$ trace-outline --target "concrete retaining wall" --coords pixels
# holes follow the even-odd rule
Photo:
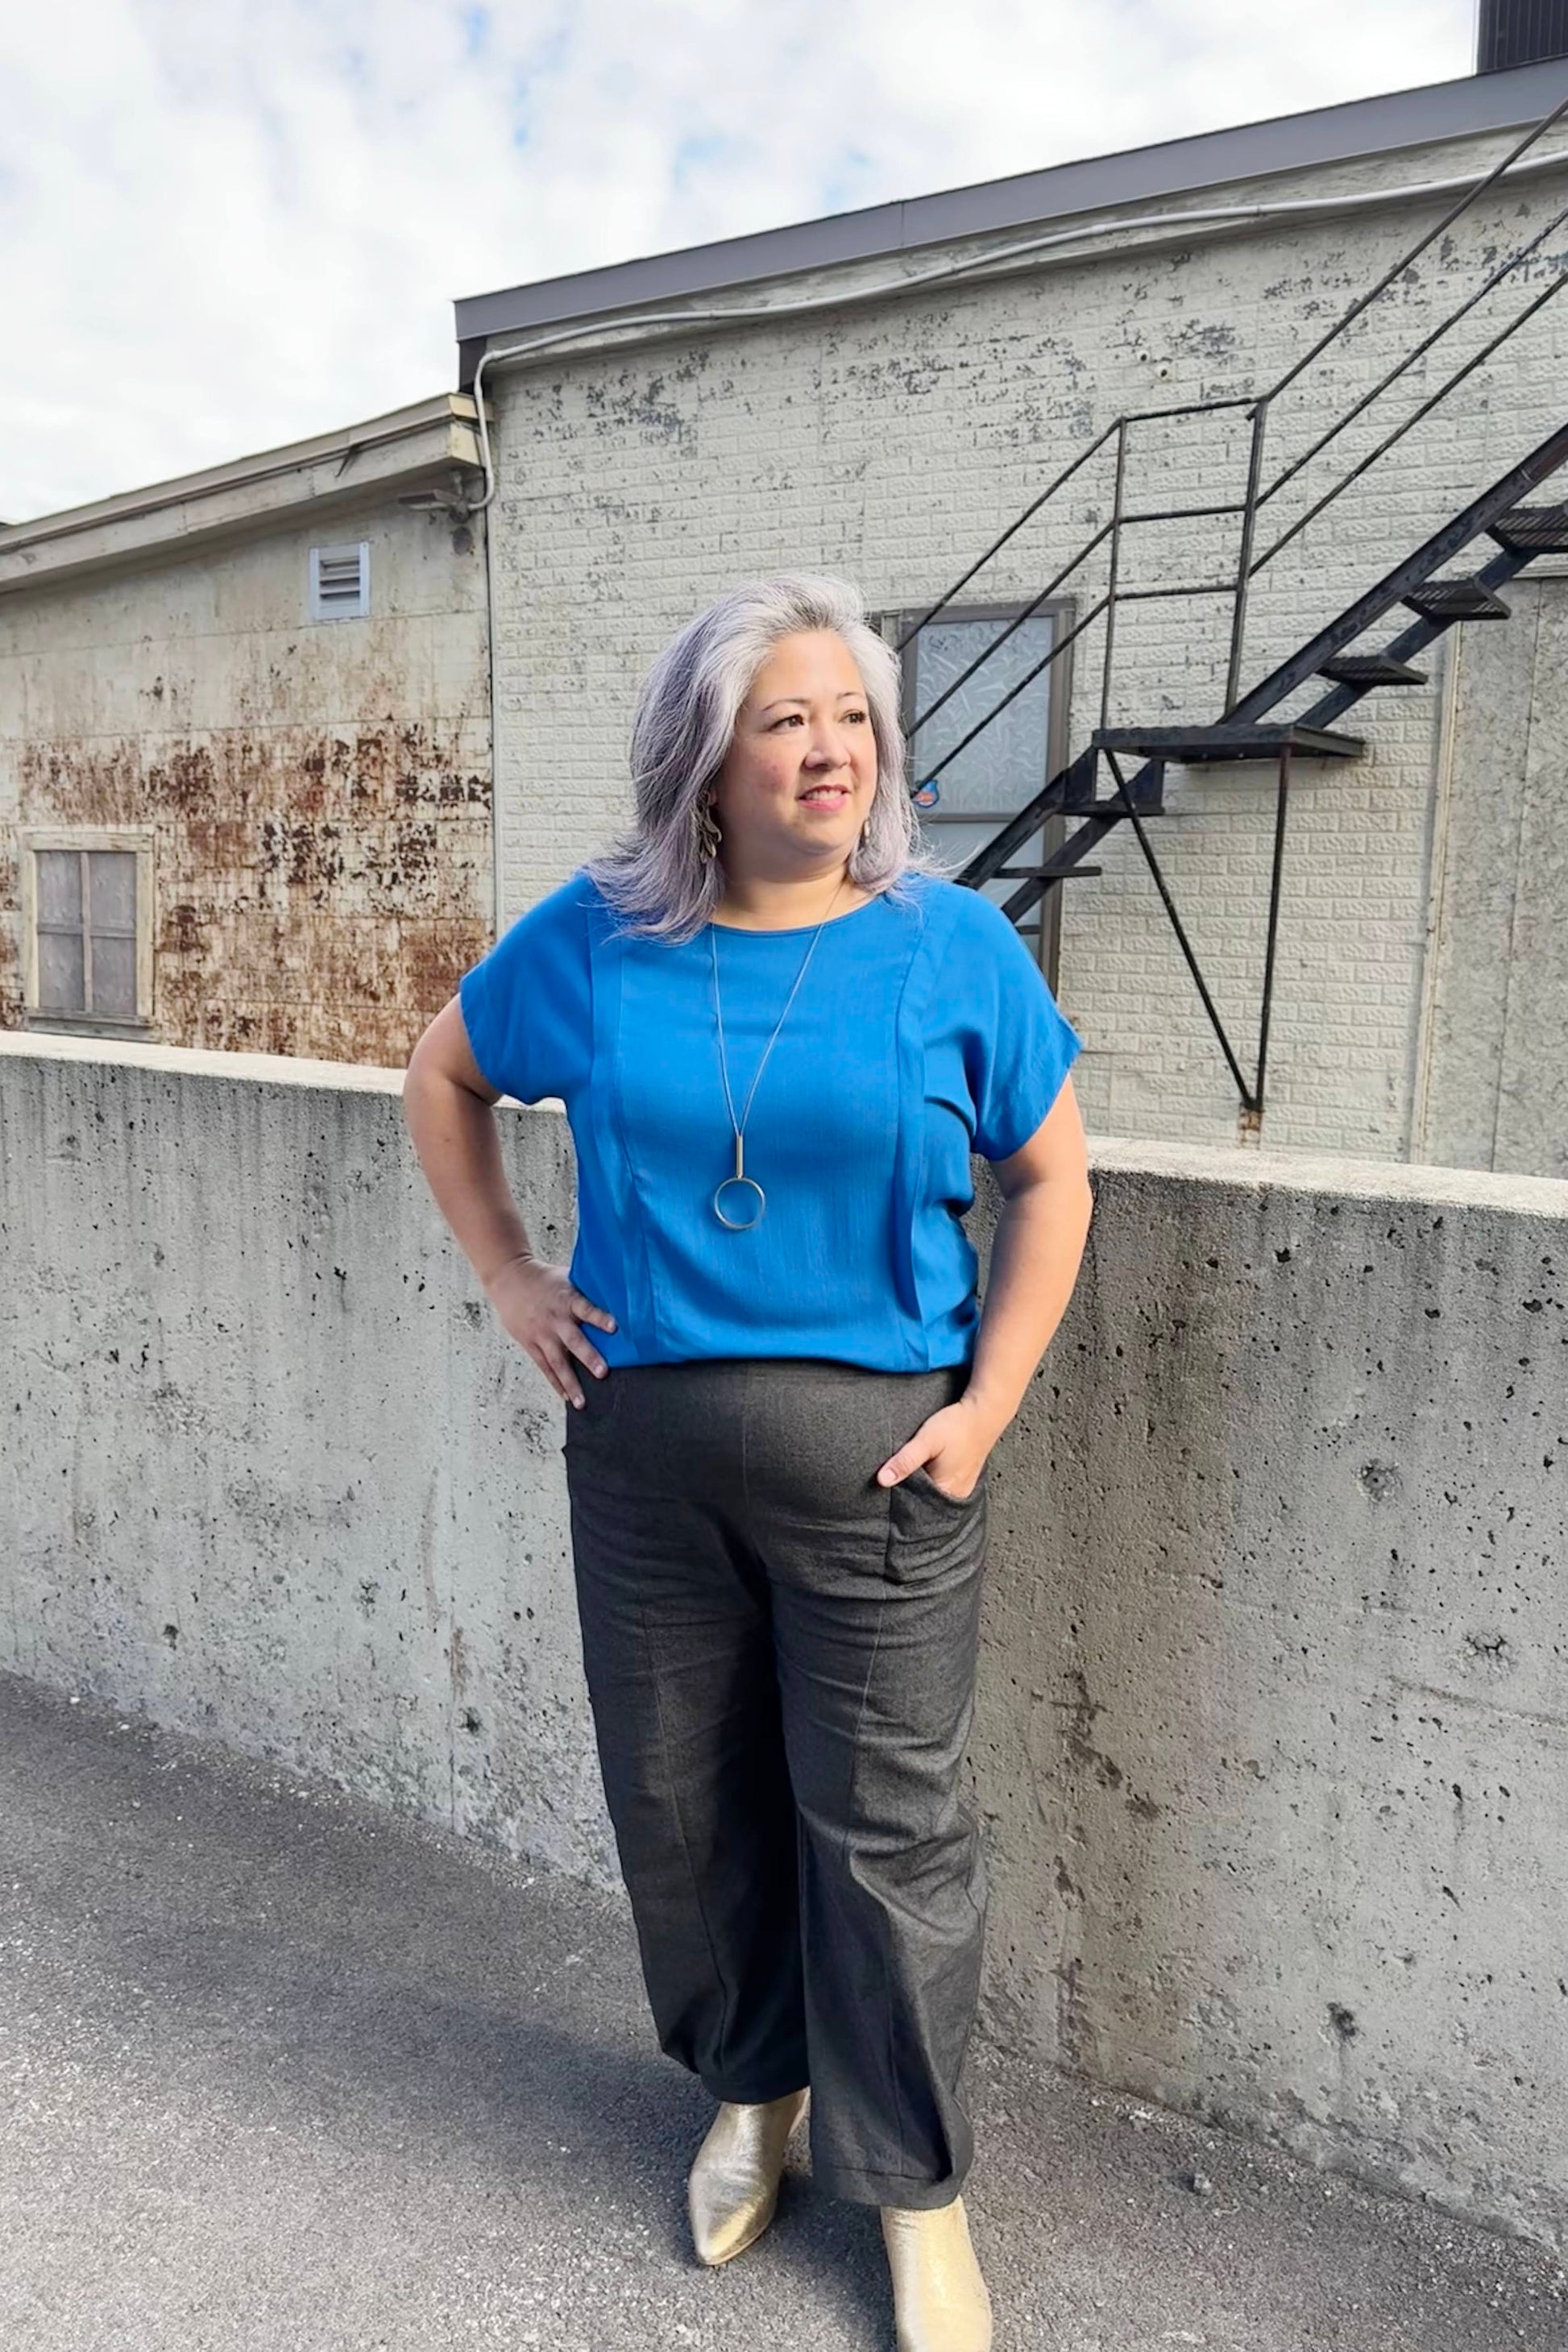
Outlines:
[[[1568,1914],[1561,1853],[1567,1803],[1568,1184],[1419,1168],[1102,1141],[1090,1247],[1073,1307],[996,1458],[983,1692],[971,1761],[994,1867],[985,2019],[992,2032],[1107,2082],[1281,2141],[1326,2165],[1568,2246]],[[498,1330],[426,1195],[402,1125],[396,1072],[0,1037],[0,1666],[280,1759],[605,1885],[615,1876],[576,1648],[557,1400]],[[538,1244],[564,1259],[573,1232],[570,1139],[558,1113],[503,1113],[510,1171]],[[984,1253],[994,1199],[987,1180],[973,1224]]]

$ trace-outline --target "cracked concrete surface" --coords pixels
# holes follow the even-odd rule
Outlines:
[[[756,2352],[889,2352],[892,2318],[875,2213],[816,2197],[799,2141],[774,2230],[731,2268],[701,2272],[685,2242],[683,2173],[710,2113],[704,2094],[654,2046],[625,1909],[607,1897],[298,1775],[8,1676],[0,1685],[0,2336],[31,2352],[422,2351],[435,2344],[578,2351],[746,2345]],[[997,2310],[996,2352],[1507,2352],[1560,2347],[1568,2335],[1568,2276],[1548,2252],[1329,2177],[1268,2150],[980,2045],[971,2076],[980,2151],[967,2197]]]

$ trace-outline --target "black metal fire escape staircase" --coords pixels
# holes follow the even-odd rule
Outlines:
[[[1100,723],[1086,746],[952,877],[974,888],[997,878],[1018,883],[1002,908],[1019,926],[1061,882],[1101,872],[1087,856],[1119,824],[1131,824],[1240,1095],[1243,1136],[1256,1135],[1263,1109],[1289,790],[1295,760],[1355,760],[1365,740],[1339,723],[1371,695],[1425,685],[1416,659],[1459,621],[1507,618],[1510,607],[1498,592],[1540,554],[1568,551],[1568,504],[1530,504],[1531,495],[1568,462],[1568,426],[1565,423],[1248,690],[1239,691],[1250,583],[1265,567],[1568,282],[1568,254],[1552,255],[1546,286],[1342,479],[1259,553],[1258,522],[1270,499],[1568,220],[1568,205],[1490,272],[1460,305],[1270,482],[1264,465],[1268,418],[1281,394],[1566,112],[1567,98],[1480,180],[1265,395],[1133,412],[1121,417],[1074,459],[900,641],[900,651],[952,605],[993,558],[1102,451],[1114,467],[1110,517],[910,727],[911,740],[1100,547],[1108,549],[1106,592],[942,759],[923,768],[914,749],[910,773],[928,785],[1095,623],[1104,621]],[[1148,833],[1146,820],[1163,814],[1167,765],[1268,760],[1277,770],[1273,851],[1255,1078],[1248,1082],[1232,1045]],[[1211,725],[1111,726],[1117,610],[1130,601],[1218,595],[1233,606],[1225,714]],[[1230,503],[1136,512],[1126,504],[1129,446],[1136,425],[1244,408],[1251,428],[1246,494]],[[1232,516],[1240,520],[1236,572],[1223,581],[1127,588],[1121,584],[1123,536],[1132,526]],[[1040,862],[1024,867],[1008,862],[1052,818],[1079,822]],[[1444,569],[1484,540],[1496,551],[1474,570],[1454,575]],[[1321,679],[1324,688],[1300,716],[1275,716],[1300,691]],[[1393,614],[1409,615],[1382,644],[1362,642]]]

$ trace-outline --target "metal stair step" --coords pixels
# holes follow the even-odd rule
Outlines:
[[[1400,601],[1426,619],[1436,620],[1508,618],[1510,608],[1478,578],[1433,581],[1409,591]]]
[[[1292,722],[1256,724],[1223,722],[1218,725],[1100,730],[1090,739],[1095,748],[1133,756],[1196,764],[1213,761],[1278,758],[1286,749],[1307,757],[1356,759],[1365,748],[1362,738]]]
[[[1068,878],[1080,875],[1097,875],[1104,871],[1100,866],[1077,864],[1058,867],[1048,864],[1042,866],[1011,866],[999,869],[986,879],[996,880],[1011,878]]]
[[[1425,685],[1428,676],[1384,652],[1360,656],[1339,656],[1324,662],[1317,674],[1335,682],[1359,687]]]
[[[1128,805],[1120,798],[1107,797],[1068,803],[1059,812],[1063,814],[1079,820],[1125,821],[1129,814]],[[1166,813],[1163,798],[1147,799],[1139,794],[1133,797],[1133,808],[1140,816],[1161,815]]]
[[[1489,535],[1510,552],[1533,554],[1568,552],[1568,504],[1539,507],[1520,506],[1504,513],[1489,528]]]

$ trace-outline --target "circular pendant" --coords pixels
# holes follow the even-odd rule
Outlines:
[[[712,1204],[721,1223],[731,1230],[751,1230],[759,1223],[765,1204],[765,1196],[761,1186],[749,1177],[732,1176],[721,1181],[712,1197]],[[721,1194],[732,1186],[744,1187],[756,1195],[756,1213],[748,1219],[735,1219],[726,1215],[721,1204]]]

